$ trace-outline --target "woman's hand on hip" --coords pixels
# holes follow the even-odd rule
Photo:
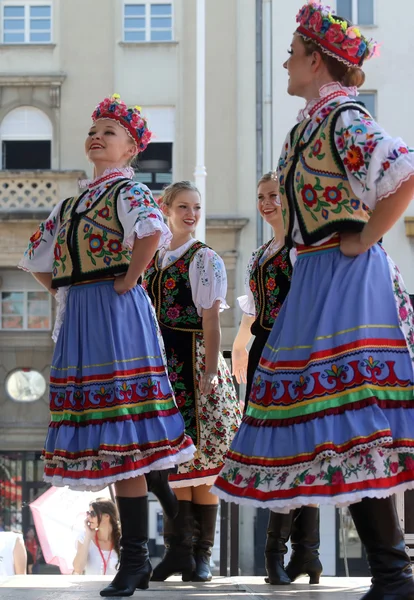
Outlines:
[[[125,275],[121,275],[116,277],[115,278],[114,285],[114,289],[117,294],[119,295],[123,295],[135,287],[136,283],[136,281],[133,286],[129,283]]]
[[[340,249],[343,254],[348,257],[355,257],[365,252],[370,248],[362,243],[361,233],[342,233],[340,236]]]

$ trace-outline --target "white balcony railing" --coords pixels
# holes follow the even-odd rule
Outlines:
[[[0,213],[22,213],[45,212],[49,211],[63,198],[72,196],[78,193],[78,180],[86,176],[84,171],[6,171],[0,171]]]

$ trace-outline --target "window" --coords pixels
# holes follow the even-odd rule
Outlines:
[[[353,98],[356,102],[362,103],[375,120],[377,117],[377,111],[376,107],[377,101],[377,97],[376,92],[368,92],[361,91],[357,97]]]
[[[50,293],[42,291],[2,291],[0,304],[1,326],[1,330],[50,330],[51,326],[51,310]]]
[[[336,5],[336,14],[337,14],[355,24],[363,26],[371,26],[375,24],[374,15],[374,0],[337,0]]]
[[[2,41],[7,44],[20,43],[30,43],[34,44],[51,42],[52,12],[51,5],[46,3],[24,2],[5,2],[2,6]]]
[[[151,191],[155,193],[160,192],[163,188],[172,183],[172,143],[168,143],[152,142],[140,156],[140,158],[135,179],[143,183],[149,187]]]
[[[49,170],[51,166],[51,149],[53,134],[52,122],[44,112],[34,107],[27,106],[17,108],[9,112],[3,120],[0,127],[2,168],[9,170]]]
[[[126,2],[124,5],[124,42],[143,42],[148,41],[161,42],[171,41],[173,38],[172,3],[150,2],[132,3]]]

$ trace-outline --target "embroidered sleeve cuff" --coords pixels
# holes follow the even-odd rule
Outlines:
[[[124,243],[127,246],[132,249],[135,241],[136,237],[140,239],[153,235],[156,231],[161,231],[161,236],[158,248],[159,247],[168,246],[172,238],[171,232],[165,223],[157,218],[147,218],[143,220],[137,221],[131,233],[125,238]]]
[[[400,155],[397,160],[389,164],[388,169],[384,171],[382,176],[377,183],[377,197],[378,201],[383,200],[397,191],[403,183],[409,179],[414,173],[414,153]]]

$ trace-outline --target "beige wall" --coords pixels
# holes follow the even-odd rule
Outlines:
[[[193,179],[196,160],[196,2],[192,0],[175,0],[174,5],[174,41],[170,43],[123,44],[122,39],[122,0],[54,0],[54,45],[0,47],[2,94],[0,102],[0,121],[11,108],[27,104],[42,108],[54,123],[53,170],[84,170],[91,176],[91,168],[84,155],[83,146],[93,107],[105,96],[117,92],[129,103],[155,107],[173,107],[175,111],[175,134],[173,164],[175,179]],[[223,348],[231,348],[239,313],[233,308],[241,291],[245,265],[255,244],[255,193],[256,189],[255,142],[255,9],[253,0],[206,0],[206,102],[207,234],[207,242],[221,254],[227,267],[229,288],[228,301],[232,309],[222,314]],[[47,380],[53,345],[49,332],[0,332],[0,449],[41,449],[48,421],[47,397],[29,406],[13,403],[5,397],[4,384],[7,373],[18,367],[32,367],[42,372]],[[41,216],[13,219],[3,217],[0,207],[0,267],[14,268]],[[50,83],[58,73],[61,85],[60,102],[53,104]],[[80,173],[68,175],[69,188],[60,190],[63,195],[76,192],[76,181]],[[4,77],[23,77],[13,84],[5,82]],[[63,181],[64,174],[55,176]]]

